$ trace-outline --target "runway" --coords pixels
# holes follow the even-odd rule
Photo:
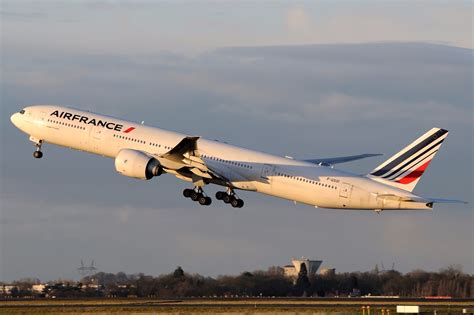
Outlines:
[[[176,299],[144,299],[140,298],[110,299],[42,299],[20,300],[0,300],[0,313],[4,314],[41,312],[54,313],[68,313],[83,314],[100,312],[129,313],[153,313],[158,312],[162,314],[180,312],[201,314],[206,313],[220,313],[227,312],[237,314],[242,313],[249,314],[272,313],[277,312],[281,314],[294,314],[300,312],[326,313],[351,314],[367,314],[367,309],[371,310],[372,314],[395,313],[396,305],[419,305],[422,312],[432,312],[436,310],[438,314],[448,314],[462,313],[464,309],[468,313],[474,313],[474,299],[413,299],[391,298],[242,298],[218,298],[206,299],[198,298]]]

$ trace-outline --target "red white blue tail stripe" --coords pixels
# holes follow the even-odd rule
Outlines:
[[[412,191],[419,180],[436,154],[444,140],[448,134],[447,130],[439,128],[433,128],[419,138],[389,159],[373,170],[368,176],[378,181],[410,191]]]

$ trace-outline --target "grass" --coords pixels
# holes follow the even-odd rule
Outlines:
[[[461,314],[464,307],[470,312],[474,312],[474,300],[461,301],[451,300],[429,301],[419,301],[400,300],[378,301],[362,299],[344,299],[338,300],[328,299],[200,299],[168,300],[131,298],[132,299],[63,299],[15,300],[8,300],[0,301],[0,314],[4,315],[17,314],[32,314],[36,315],[49,314],[66,314],[70,315],[89,314],[192,314],[219,314],[223,315],[248,314],[275,314],[287,315],[291,314],[338,315],[362,314],[362,306],[371,305],[371,315],[377,315],[382,314],[382,309],[390,309],[390,314],[395,314],[395,305],[420,305],[421,310],[432,314],[435,309],[438,315],[443,314]]]

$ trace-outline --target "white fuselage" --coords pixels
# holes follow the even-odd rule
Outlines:
[[[377,182],[365,176],[361,176],[323,166],[246,149],[215,141],[198,139],[199,154],[209,167],[229,179],[235,189],[254,191],[318,207],[346,209],[431,209],[424,203],[377,198],[381,195],[392,195],[414,197],[412,193]],[[174,148],[186,135],[93,113],[61,106],[29,106],[24,114],[16,113],[10,118],[16,126],[34,139],[57,145],[113,158],[123,149],[131,149],[144,152],[154,156],[162,155]],[[174,173],[180,179],[191,181],[192,180]],[[66,117],[60,115],[65,112],[72,114]]]

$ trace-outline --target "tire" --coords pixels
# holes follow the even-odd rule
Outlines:
[[[186,198],[190,198],[193,191],[192,189],[184,189],[183,192],[183,196]]]
[[[33,157],[38,159],[42,158],[43,154],[41,151],[36,151],[33,153]]]
[[[233,197],[227,194],[226,193],[222,200],[227,204],[231,202],[233,198],[231,198]]]
[[[244,206],[244,201],[242,199],[238,199],[238,206],[236,207],[241,208]]]
[[[231,203],[232,207],[237,208],[239,204],[239,199],[233,198],[230,203]]]
[[[201,194],[194,191],[191,194],[191,199],[194,201],[198,201],[202,195]]]
[[[205,197],[201,195],[198,200],[199,204],[202,205],[206,205],[207,203],[207,198],[209,197]]]
[[[223,200],[224,196],[225,198],[225,193],[221,191],[216,192],[216,196],[215,194],[217,200]]]
[[[204,197],[206,198],[206,201],[205,205],[208,206],[212,203],[212,199],[209,197]]]

